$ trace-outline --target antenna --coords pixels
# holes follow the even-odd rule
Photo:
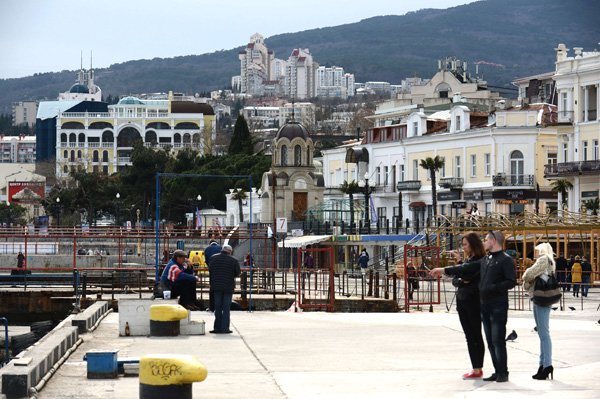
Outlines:
[[[90,50],[90,69],[93,69],[92,65],[93,63],[93,52],[94,51]]]
[[[81,49],[80,56],[80,70],[83,70],[83,52]]]
[[[292,122],[295,122],[295,99],[296,98],[292,97]]]

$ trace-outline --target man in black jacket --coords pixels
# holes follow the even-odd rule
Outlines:
[[[508,291],[516,285],[516,272],[514,260],[503,251],[504,237],[502,231],[489,231],[484,242],[488,255],[475,262],[467,263],[458,266],[434,269],[429,273],[435,277],[445,274],[452,275],[480,270],[480,280],[479,284],[482,322],[495,371],[490,377],[484,378],[484,381],[508,382],[507,353],[505,339],[508,308]]]
[[[557,254],[557,258],[555,260],[555,269],[557,277],[559,280],[562,286],[562,291],[566,291],[566,286],[565,284],[566,282],[568,263],[565,257],[564,258],[564,254],[560,253],[561,254]]]
[[[232,255],[232,247],[229,245],[224,245],[222,251],[218,254],[212,256],[209,262],[210,284],[210,288],[213,293],[215,306],[214,315],[215,315],[214,328],[209,332],[216,334],[224,334],[231,333],[230,327],[230,310],[235,284],[235,278],[241,274],[239,263]]]

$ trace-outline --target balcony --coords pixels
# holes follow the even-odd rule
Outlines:
[[[463,187],[464,183],[464,179],[462,178],[443,178],[439,180],[439,186],[443,188],[454,189],[460,189]]]
[[[574,119],[574,112],[572,111],[559,111],[558,114],[558,122],[561,123],[572,123]]]
[[[535,183],[535,175],[509,175],[499,174],[494,176],[493,177],[493,186],[533,186]]]
[[[120,164],[124,163],[128,163],[131,162],[130,157],[118,157],[118,163]]]
[[[545,164],[544,176],[545,178],[560,177],[570,176],[587,175],[595,175],[600,174],[600,160],[590,160],[592,161],[570,162],[566,162],[554,164]]]
[[[414,180],[412,181],[402,181],[397,183],[397,190],[400,191],[419,191],[421,187],[421,181],[419,180]]]

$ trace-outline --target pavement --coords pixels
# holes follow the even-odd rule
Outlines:
[[[481,380],[463,381],[460,376],[471,369],[463,332],[454,308],[448,313],[443,306],[437,306],[433,313],[416,311],[410,313],[232,312],[232,335],[179,336],[171,338],[149,337],[118,337],[118,313],[110,313],[95,331],[82,335],[84,342],[59,369],[39,394],[40,399],[81,398],[84,391],[86,398],[139,398],[139,378],[120,376],[116,379],[88,380],[83,356],[92,349],[103,350],[119,349],[118,357],[131,357],[149,354],[192,354],[209,369],[206,381],[192,384],[195,398],[256,398],[265,399],[294,398],[462,398],[530,397],[586,399],[600,397],[600,312],[596,310],[597,303],[582,310],[552,311],[550,324],[553,346],[554,380],[539,381],[530,378],[538,369],[539,343],[531,310],[510,311],[507,332],[515,330],[519,337],[508,345],[510,381],[506,383],[485,382]],[[211,329],[214,318],[211,312],[192,312],[192,320],[205,320],[207,331]],[[484,377],[492,373],[491,360],[486,351]],[[567,306],[576,301],[567,296]]]

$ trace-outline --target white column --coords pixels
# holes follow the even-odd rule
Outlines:
[[[584,121],[589,121],[589,88],[590,87],[586,86],[584,88]]]
[[[597,96],[596,101],[596,120],[599,120],[600,122],[600,84],[597,84],[596,87],[596,92]]]

